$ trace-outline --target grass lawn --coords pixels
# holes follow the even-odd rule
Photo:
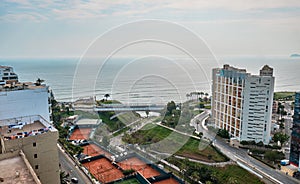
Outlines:
[[[140,184],[140,183],[136,178],[132,178],[132,179],[125,180],[123,181],[115,182],[115,184]]]
[[[124,135],[123,140],[125,142],[132,144],[142,144],[144,145],[158,142],[164,139],[171,134],[172,131],[163,127],[159,126],[156,125],[151,123],[146,125],[141,129],[137,131],[130,135]]]
[[[184,156],[190,158],[210,162],[223,162],[229,160],[223,154],[219,152],[213,147],[205,142],[201,142],[194,138],[188,138],[185,136],[175,132],[172,134],[172,131],[168,129],[151,123],[146,125],[141,129],[131,135],[127,134],[124,135],[122,140],[130,144],[142,144],[140,145],[152,144],[163,140],[167,140],[169,145],[182,146],[177,143],[182,143],[182,141],[187,140],[186,144],[185,144],[178,150],[176,154],[180,156]],[[165,150],[162,148],[159,150],[167,152],[170,150]],[[166,149],[169,149],[167,145],[165,145]]]
[[[102,120],[103,123],[107,125],[107,127],[108,131],[112,132],[124,127],[125,125],[125,124],[118,120],[120,119],[116,118],[115,118],[111,120],[110,119],[111,115],[112,116],[116,114],[113,112],[99,112],[99,115]]]
[[[284,92],[275,92],[274,95],[274,99],[277,100],[294,100],[294,98],[295,92],[290,92],[286,91]]]
[[[99,116],[96,114],[83,111],[79,110],[75,110],[75,113],[73,114],[78,115],[82,118],[91,119],[99,119]]]
[[[114,137],[119,135],[125,132],[130,129],[129,127],[125,127],[121,129],[114,133],[113,134]]]
[[[262,184],[263,182],[259,180],[259,178],[254,175],[250,173],[244,169],[236,165],[229,165],[223,168],[219,167],[212,168],[217,172],[217,177],[222,181],[219,183],[228,183],[231,181],[238,181],[235,183],[252,184]]]
[[[109,119],[116,114],[112,111],[108,112],[99,112],[99,115],[103,122],[104,123],[107,125],[108,129],[108,131],[113,132],[121,129],[126,126],[125,125],[130,123],[140,118],[136,113],[130,112],[125,113],[118,116],[112,119]]]
[[[175,154],[182,156],[183,156],[194,159],[199,160],[210,162],[221,162],[228,161],[228,158],[218,151],[213,147],[206,142],[203,142],[203,140],[200,141],[194,138],[189,138],[189,139],[185,145]]]
[[[204,183],[209,181],[212,183],[225,184],[232,183],[253,184],[263,184],[263,183],[259,178],[240,167],[236,165],[228,165],[224,167],[217,167],[209,166],[198,163],[192,162],[185,160],[180,160],[173,157],[170,158],[168,158],[168,161],[173,164],[179,167],[181,170],[184,169],[186,170],[185,177],[186,179],[191,180],[191,179],[187,177],[191,177],[198,181],[199,180]]]

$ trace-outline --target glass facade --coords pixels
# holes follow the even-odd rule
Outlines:
[[[297,92],[295,95],[294,111],[293,122],[293,127],[291,137],[291,141],[290,158],[290,162],[295,165],[299,166],[299,162],[300,144],[300,92]]]

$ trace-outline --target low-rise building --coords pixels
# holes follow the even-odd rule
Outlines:
[[[10,83],[17,83],[18,81],[18,77],[16,73],[14,73],[14,71],[12,67],[6,66],[1,66],[0,64],[0,85],[4,85]]]
[[[4,119],[0,120],[0,156],[6,154],[10,152],[24,152],[28,161],[39,179],[43,183],[52,184],[56,184],[60,182],[59,173],[59,165],[57,145],[58,131],[47,121],[42,117],[38,115],[33,116],[28,116],[20,117],[9,119]]]

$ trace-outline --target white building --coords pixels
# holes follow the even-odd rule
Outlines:
[[[18,82],[17,74],[14,73],[12,67],[4,66],[0,66],[0,80],[2,79],[2,82],[0,81],[0,119],[6,119],[25,116],[38,115],[42,116],[44,119],[50,122],[51,106],[50,94],[49,87],[43,84],[41,84],[41,80],[36,83],[27,82],[25,83]]]
[[[0,64],[0,85],[5,85],[7,83],[11,83],[15,82],[16,83],[18,82],[18,78],[17,74],[15,74],[12,67],[6,66],[1,66]]]
[[[268,144],[270,140],[272,107],[273,100],[274,84],[273,69],[266,65],[260,70],[260,75],[252,75],[245,70],[232,67],[225,64],[223,68],[213,69],[212,100],[212,117],[215,123],[215,127],[228,130],[231,136],[236,138],[240,141],[254,141],[258,142],[262,141],[264,144]]]
[[[50,121],[50,117],[51,109],[49,87],[45,85],[38,85],[31,83],[19,83],[15,85],[10,85],[6,84],[4,87],[0,87],[0,119],[7,119],[17,117],[27,116],[34,115],[38,115],[42,116],[45,120]]]

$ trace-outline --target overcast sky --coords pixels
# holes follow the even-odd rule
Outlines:
[[[141,0],[137,1],[129,0],[76,0],[72,1],[30,0],[1,0],[0,5],[0,57],[79,57],[95,38],[116,26],[130,22],[147,19],[156,19],[174,22],[182,25],[193,31],[207,43],[217,57],[229,55],[253,55],[257,56],[276,55],[289,55],[293,53],[300,53],[300,0],[239,0],[216,0],[212,1],[192,0]]]

